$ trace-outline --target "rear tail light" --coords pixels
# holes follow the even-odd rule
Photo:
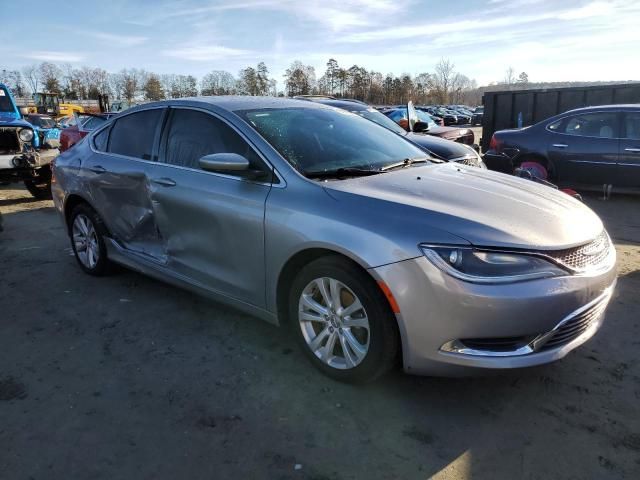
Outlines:
[[[494,133],[491,138],[489,148],[497,152],[500,151],[502,144],[496,137]]]

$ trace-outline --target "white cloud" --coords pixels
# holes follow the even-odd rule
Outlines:
[[[206,61],[219,60],[230,57],[235,57],[244,56],[252,53],[251,51],[215,45],[185,45],[180,47],[164,50],[161,53],[166,56],[179,58],[194,61]]]
[[[465,32],[477,31],[484,32],[489,36],[495,33],[494,29],[509,29],[515,27],[522,28],[521,25],[556,20],[581,20],[608,15],[614,12],[614,8],[601,2],[593,2],[582,7],[572,8],[559,11],[555,8],[549,11],[538,13],[525,13],[519,12],[513,15],[493,16],[489,18],[480,18],[472,20],[458,20],[446,22],[433,22],[364,31],[352,33],[341,37],[339,41],[347,43],[363,43],[375,41],[385,41],[421,37],[425,38],[433,35],[444,34],[458,35]],[[496,30],[499,34],[501,30]]]
[[[410,7],[413,0],[405,0],[401,2],[393,0],[221,0],[212,4],[206,5],[186,3],[177,8],[156,8],[156,12],[150,14],[147,12],[139,18],[129,18],[125,22],[137,25],[150,26],[169,19],[182,18],[199,20],[208,15],[230,11],[242,11],[250,15],[259,15],[261,11],[269,11],[289,15],[330,28],[333,32],[343,31],[352,27],[370,26],[389,21],[389,15],[396,14]]]
[[[52,51],[35,51],[30,53],[23,55],[26,59],[27,58],[43,61],[54,62],[65,62],[76,63],[82,61],[85,57],[81,54],[72,52]]]
[[[87,32],[87,34],[105,42],[106,43],[115,46],[126,47],[130,47],[140,45],[147,42],[148,38],[143,36],[139,36],[123,35],[101,32]]]

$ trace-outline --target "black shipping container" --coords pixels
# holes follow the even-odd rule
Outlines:
[[[627,104],[640,103],[640,82],[595,86],[554,88],[488,92],[483,95],[484,114],[482,124],[483,128],[481,144],[483,152],[488,150],[491,137],[496,130],[528,126],[560,113],[573,109],[581,107],[614,104]]]

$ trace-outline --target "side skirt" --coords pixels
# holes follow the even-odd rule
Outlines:
[[[228,305],[250,315],[255,316],[275,325],[279,325],[276,314],[261,308],[218,292],[175,272],[160,264],[155,262],[145,255],[126,250],[111,238],[105,238],[108,258],[112,261],[143,274],[203,296],[220,303]]]

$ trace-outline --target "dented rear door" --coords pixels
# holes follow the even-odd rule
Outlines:
[[[88,158],[82,160],[82,174],[85,178],[94,205],[115,240],[128,250],[146,255],[159,262],[166,262],[165,249],[157,227],[151,202],[148,177],[151,162],[157,155],[157,137],[164,109],[155,108],[124,116],[115,121],[104,138],[100,135],[92,146],[94,151]]]

